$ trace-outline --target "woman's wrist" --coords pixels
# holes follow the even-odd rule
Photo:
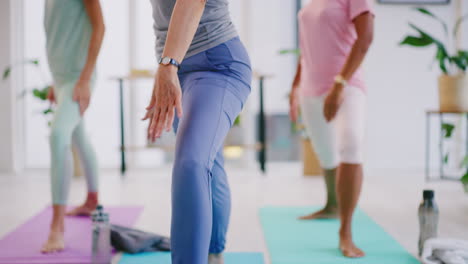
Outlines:
[[[173,74],[177,74],[178,68],[175,66],[171,64],[169,65],[159,65],[158,69],[158,73]]]
[[[345,86],[343,84],[339,83],[335,83],[333,87],[333,90],[336,92],[341,92],[343,91]]]

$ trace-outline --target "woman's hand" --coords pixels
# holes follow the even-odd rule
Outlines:
[[[149,119],[150,121],[148,128],[148,139],[153,142],[162,135],[163,130],[170,131],[174,118],[174,111],[177,111],[177,115],[180,119],[182,116],[182,107],[181,96],[182,98],[181,88],[177,72],[177,68],[171,65],[165,66],[160,65],[155,76],[153,91],[150,103],[147,108],[147,112],[143,120]]]
[[[48,92],[47,94],[47,98],[51,104],[52,104],[56,103],[56,99],[54,90],[54,86],[50,86],[47,92]]]
[[[292,88],[289,96],[290,112],[289,112],[291,120],[294,122],[297,122],[299,113],[299,92],[297,85],[293,84],[293,88]]]
[[[90,101],[90,86],[89,81],[79,79],[77,83],[75,85],[73,93],[73,100],[77,102],[79,105],[80,115],[83,116],[89,105]]]
[[[344,89],[343,85],[339,84],[335,84],[333,88],[328,94],[325,99],[323,113],[324,111],[324,116],[327,121],[328,122],[332,121],[335,117],[338,111],[340,106],[344,99],[343,90]]]

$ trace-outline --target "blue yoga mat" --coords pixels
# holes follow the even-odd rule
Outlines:
[[[151,263],[164,264],[171,264],[171,258],[170,253],[166,253],[156,252],[157,253],[152,253],[128,254],[124,254],[118,264],[147,264]],[[263,254],[259,253],[225,253],[225,264],[264,264]]]
[[[271,260],[271,264],[419,264],[420,262],[408,252],[376,223],[362,211],[358,210],[355,214],[353,223],[354,233],[354,238],[357,245],[366,252],[366,256],[358,259],[350,259],[343,257],[338,249],[338,240],[339,220],[297,220],[297,217],[310,213],[320,208],[309,207],[305,208],[289,208],[267,207],[260,209],[261,224],[263,228]]]

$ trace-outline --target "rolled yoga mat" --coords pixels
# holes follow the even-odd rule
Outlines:
[[[170,253],[164,252],[157,252],[153,253],[127,254],[123,254],[118,264],[147,264],[151,263],[164,264],[171,264],[171,258]],[[225,253],[225,264],[264,264],[263,255],[260,253]]]
[[[267,207],[260,209],[261,224],[263,228],[272,264],[419,264],[420,262],[408,252],[376,223],[361,210],[356,211],[353,222],[354,238],[357,245],[366,252],[366,257],[355,259],[344,258],[338,249],[338,240],[339,220],[297,220],[298,217],[320,209],[316,207],[287,208],[277,207]]]
[[[49,228],[52,215],[52,208],[48,207],[30,219],[0,240],[0,264],[87,264],[91,263],[91,250],[92,238],[91,233],[92,223],[90,217],[65,217],[65,250],[59,253],[47,254],[43,254],[39,251],[48,237]],[[143,209],[142,207],[104,207],[104,210],[109,213],[111,223],[126,226],[133,226]]]

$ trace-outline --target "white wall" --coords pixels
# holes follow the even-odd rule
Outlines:
[[[12,101],[12,94],[10,81],[2,81],[0,84],[0,88],[3,92],[4,96],[0,97],[0,123],[2,126],[0,130],[0,169],[3,171],[12,171],[13,157],[13,149],[11,140],[12,138],[12,108],[13,110]],[[0,36],[10,36],[10,1],[0,1]],[[12,62],[10,55],[11,50],[10,45],[9,38],[3,38],[0,44],[0,69],[3,69]]]
[[[406,22],[412,21],[432,31],[439,25],[410,10],[410,6],[395,6],[375,4],[376,18],[376,38],[364,66],[369,89],[368,144],[367,166],[374,168],[422,168],[424,160],[424,110],[437,107],[437,91],[436,80],[438,73],[437,67],[430,68],[434,50],[417,50],[406,47],[399,47],[398,43],[406,33],[410,32]],[[88,131],[97,149],[102,167],[117,167],[119,163],[118,149],[119,145],[118,92],[116,82],[108,79],[112,76],[126,74],[130,65],[139,68],[155,68],[154,41],[150,4],[147,0],[132,1],[136,19],[132,25],[135,31],[129,26],[129,0],[102,0],[107,27],[106,36],[98,65],[99,79],[92,106],[87,115]],[[276,77],[266,82],[266,108],[269,113],[286,112],[288,108],[286,94],[288,93],[295,68],[293,56],[278,56],[279,49],[294,47],[294,1],[276,0],[232,0],[233,18],[250,52],[254,69],[261,72],[272,74]],[[34,113],[42,108],[30,97],[27,102],[27,166],[32,167],[48,167],[48,159],[47,127],[42,117]],[[42,9],[43,1],[31,0],[24,0],[26,8],[26,57],[40,57],[44,60],[44,39],[42,27]],[[131,126],[135,129],[130,138],[134,144],[143,145],[145,124],[135,119],[142,115],[152,83],[144,81],[131,84],[132,95],[127,91],[127,106],[132,103],[135,109],[129,112],[127,117],[133,116]],[[161,161],[161,154],[152,150],[142,152],[132,157],[136,166],[153,166]],[[446,6],[430,6],[429,8],[446,20],[452,20],[455,14],[454,4]],[[252,114],[257,110],[258,90],[255,80],[252,95],[247,106]],[[27,81],[29,85],[38,82],[28,70]],[[130,53],[129,48],[132,40],[137,49]],[[468,7],[465,3],[464,13],[468,13]],[[254,126],[252,118],[250,128]]]
[[[22,69],[16,69],[10,73],[10,78],[4,81],[0,79],[0,89],[1,93],[0,100],[0,172],[20,172],[22,165],[22,123],[18,116],[21,112],[18,106],[21,105],[16,101],[17,95],[15,89],[22,84]],[[21,11],[22,11],[21,4],[15,1],[6,1],[0,1],[0,36],[2,36],[0,43],[0,70],[2,75],[5,68],[17,63],[21,60],[22,48],[22,44],[21,35],[17,33],[22,31]]]

